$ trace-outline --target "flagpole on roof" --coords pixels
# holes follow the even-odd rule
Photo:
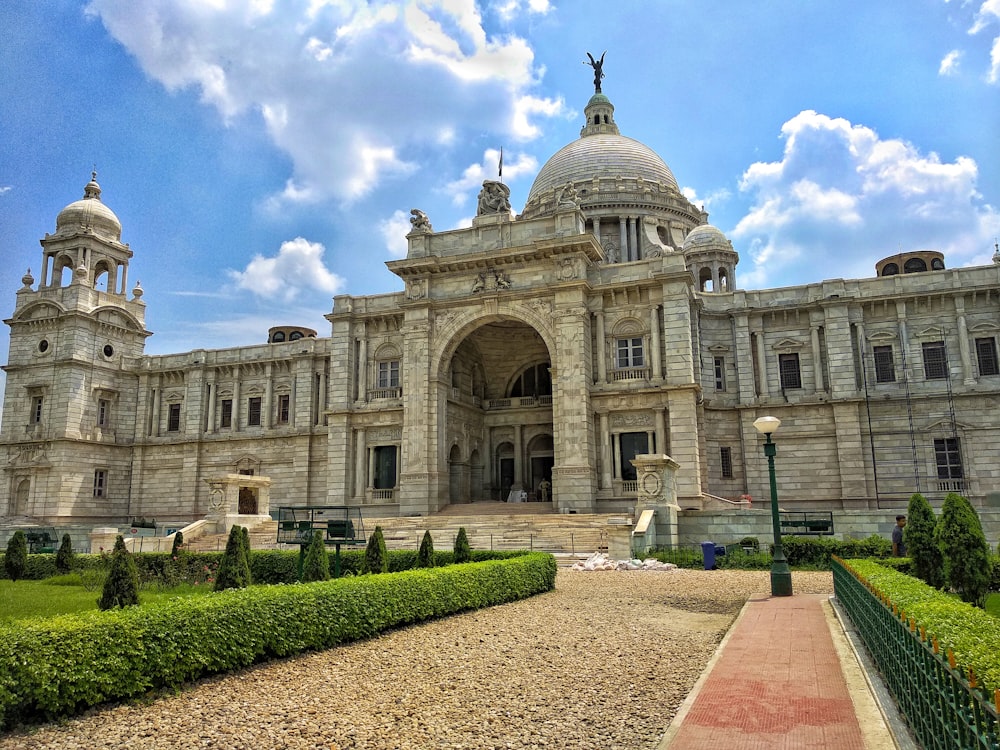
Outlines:
[[[503,182],[502,176],[503,158],[503,149],[501,145],[498,166],[498,177],[500,182]]]

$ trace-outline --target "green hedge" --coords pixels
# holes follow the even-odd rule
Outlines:
[[[252,550],[250,559],[252,580],[256,583],[294,583],[297,579],[299,551],[278,550]],[[164,579],[171,557],[170,553],[133,553],[142,581]],[[55,565],[55,553],[28,554],[25,580],[42,580],[59,574]],[[217,568],[223,552],[184,552],[187,568]],[[417,551],[394,550],[389,552],[389,572],[398,572],[416,568]],[[360,575],[364,549],[341,550],[342,573]],[[518,551],[472,550],[472,561],[501,560],[525,554]],[[85,570],[102,565],[101,555],[96,554],[74,554],[73,570]],[[435,555],[435,566],[452,565],[454,555],[452,551],[437,551]],[[0,551],[0,578],[6,578],[3,563],[4,554]],[[329,550],[331,571],[333,568],[335,551]]]
[[[868,560],[843,560],[845,567],[854,571],[917,623],[926,629],[928,636],[937,635],[942,655],[947,648],[952,650],[958,663],[967,668],[971,667],[981,683],[990,690],[1000,689],[1000,620],[984,611],[929,586],[918,579],[889,568],[879,562]]]
[[[250,587],[119,610],[72,615],[0,625],[0,727],[25,719],[68,715],[98,703],[141,695],[153,689],[176,687],[201,676],[236,669],[260,661],[371,637],[389,628],[524,598],[554,589],[556,566],[553,556],[542,553],[526,553],[515,558],[382,575],[363,576],[306,584]]]

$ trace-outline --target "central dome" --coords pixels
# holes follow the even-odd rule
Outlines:
[[[612,133],[597,133],[584,136],[562,148],[547,161],[538,174],[529,193],[528,202],[545,192],[565,185],[598,178],[614,178],[618,176],[643,179],[649,182],[665,184],[674,191],[680,191],[677,182],[668,166],[653,150],[636,140]]]
[[[118,216],[100,200],[101,190],[96,180],[96,173],[92,173],[92,180],[85,186],[83,198],[68,205],[58,214],[56,221],[56,234],[90,230],[100,236],[120,242],[122,228]]]

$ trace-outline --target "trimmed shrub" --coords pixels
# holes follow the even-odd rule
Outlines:
[[[176,557],[181,551],[184,544],[184,539],[182,531],[178,531],[175,533],[170,554],[172,557]]]
[[[119,535],[116,540],[115,546],[111,558],[111,565],[100,596],[97,603],[100,610],[129,607],[139,604],[139,577],[136,564],[126,547],[123,537]]]
[[[951,648],[958,662],[964,669],[972,667],[981,685],[992,694],[994,689],[1000,689],[1000,620],[969,604],[957,600],[952,596],[932,588],[918,579],[887,568],[882,561],[864,560],[843,560],[844,566],[858,574],[872,585],[918,625],[926,629],[928,639],[935,635],[938,639],[942,656]]]
[[[324,543],[322,530],[315,530],[305,555],[302,578],[303,582],[327,581],[330,577],[329,556]]]
[[[201,597],[180,597],[135,608],[0,624],[0,730],[21,719],[62,717],[97,704],[146,694],[150,690],[176,687],[203,676],[238,669],[259,661],[369,638],[385,630],[451,614],[522,599],[555,588],[556,560],[546,553],[522,553],[517,557],[468,565],[406,571],[389,576],[363,576],[292,586],[262,586]]]
[[[941,517],[935,530],[935,537],[943,557],[945,578],[950,586],[964,601],[982,608],[985,604],[985,599],[991,579],[990,551],[978,516],[966,498],[956,493],[950,493],[946,496],[942,509]]]
[[[364,573],[382,573],[389,572],[388,563],[388,553],[386,547],[382,530],[380,526],[376,526],[367,544],[364,557]]]
[[[4,568],[9,578],[13,581],[24,578],[27,567],[27,560],[28,558],[26,537],[23,531],[17,530],[9,540],[6,549],[4,561]]]
[[[454,563],[459,564],[471,561],[471,550],[466,531],[464,527],[460,527],[454,543],[453,555]]]
[[[904,542],[906,546],[907,555],[912,561],[915,575],[933,588],[943,588],[945,580],[941,551],[934,538],[937,521],[933,509],[921,493],[915,493],[910,499],[907,510],[907,523],[903,531]]]
[[[243,564],[246,568],[246,585],[251,585],[253,581],[249,563],[251,547],[248,527],[241,527],[241,550],[243,558]]]
[[[235,588],[243,588],[249,584],[250,574],[248,559],[244,547],[242,527],[234,525],[231,529],[218,571],[214,587],[215,592]]]
[[[68,533],[64,533],[60,546],[56,554],[55,561],[56,570],[60,573],[67,573],[71,571],[73,567],[74,555],[71,538]]]
[[[428,568],[435,567],[433,541],[429,531],[430,530],[426,530],[422,538],[417,557],[417,568]]]

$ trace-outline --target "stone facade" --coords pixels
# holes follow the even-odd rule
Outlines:
[[[268,476],[271,505],[363,505],[368,516],[431,514],[449,504],[533,496],[542,480],[551,481],[551,503],[559,512],[633,511],[640,497],[633,460],[641,454],[668,455],[676,464],[676,500],[682,509],[700,509],[747,496],[767,498],[767,467],[753,421],[764,414],[779,417],[779,491],[785,508],[878,508],[884,499],[899,503],[919,489],[934,500],[955,489],[982,505],[1000,504],[997,340],[1000,335],[1000,264],[947,270],[939,253],[914,253],[930,265],[923,273],[905,257],[881,261],[876,277],[766,290],[737,290],[735,248],[681,193],[667,165],[646,146],[620,135],[608,97],[597,93],[588,104],[581,138],[555,154],[540,171],[521,215],[513,216],[500,183],[487,183],[471,228],[435,233],[425,213],[414,210],[406,258],[387,263],[404,285],[397,294],[335,297],[328,337],[292,327],[272,327],[266,345],[146,356],[142,289],[125,292],[131,251],[95,180],[57,218],[55,234],[44,236],[41,279],[26,275],[16,295],[0,443],[0,514],[61,522],[102,522],[142,516],[183,521],[205,517],[212,501],[209,479],[230,474]]]

